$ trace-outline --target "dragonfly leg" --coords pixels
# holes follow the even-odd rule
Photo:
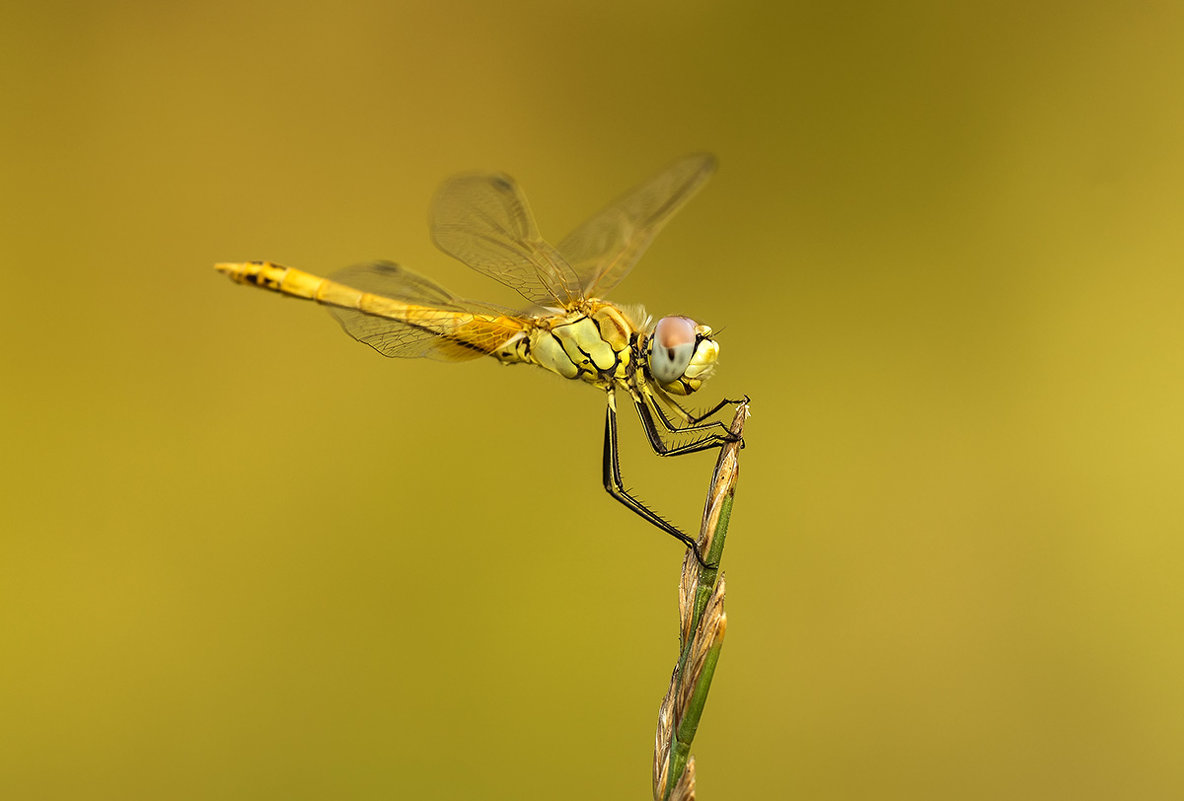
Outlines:
[[[692,424],[698,423],[712,416],[726,407],[730,405],[736,405],[750,403],[750,398],[746,395],[741,399],[731,399],[725,398],[721,400],[714,406],[710,409],[694,416],[671,398],[671,403],[684,418],[687,423]]]
[[[683,455],[720,447],[729,442],[735,442],[739,439],[720,422],[702,423],[693,423],[683,426],[677,426],[666,416],[657,400],[647,393],[633,394],[634,404],[649,442],[654,452],[661,456],[670,456]],[[664,440],[655,420],[655,415],[669,434],[679,435],[694,434],[700,435],[691,441],[678,445],[670,445]]]
[[[691,550],[701,567],[705,569],[716,569],[718,565],[707,563],[701,554],[695,540],[658,515],[633,496],[625,489],[620,469],[615,398],[611,390],[608,395],[603,461],[603,479],[604,487],[612,497],[641,517],[678,540]]]

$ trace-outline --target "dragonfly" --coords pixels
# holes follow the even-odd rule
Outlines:
[[[665,316],[655,321],[639,306],[618,305],[601,298],[629,273],[661,228],[707,182],[717,164],[710,154],[695,154],[681,158],[600,211],[554,246],[541,237],[525,197],[514,180],[504,173],[468,173],[446,180],[432,203],[430,227],[435,245],[471,268],[517,291],[530,305],[521,311],[460,298],[424,277],[388,261],[350,267],[327,278],[265,261],[215,264],[215,268],[234,281],[325,305],[349,335],[389,357],[424,357],[446,361],[464,361],[488,355],[505,364],[533,364],[566,379],[585,382],[607,393],[602,472],[604,486],[611,497],[685,545],[703,567],[710,568],[693,539],[627,491],[620,469],[617,414],[617,392],[635,407],[650,447],[660,456],[678,456],[716,448],[739,439],[713,416],[736,400],[724,399],[705,412],[694,414],[678,401],[700,389],[717,367],[719,347],[710,327],[685,316]]]

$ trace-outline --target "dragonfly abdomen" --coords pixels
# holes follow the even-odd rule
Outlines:
[[[524,321],[504,315],[480,313],[457,306],[450,297],[433,298],[439,307],[360,290],[341,282],[264,261],[216,265],[217,269],[236,281],[290,296],[310,300],[345,312],[334,313],[350,334],[388,356],[417,356],[430,355],[448,360],[461,360],[487,354],[508,362],[523,360],[515,352],[515,342],[523,337]],[[394,267],[383,275],[395,275]]]
[[[255,286],[289,296],[312,300],[322,304],[357,309],[362,292],[322,277],[293,268],[286,267],[268,262],[218,263],[215,267],[236,282]]]

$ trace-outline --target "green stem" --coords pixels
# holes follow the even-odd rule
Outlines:
[[[697,570],[691,592],[690,624],[682,626],[679,660],[672,682],[675,721],[670,734],[667,777],[662,798],[668,799],[681,778],[690,758],[690,748],[703,712],[721,650],[726,621],[723,611],[723,587],[719,585],[717,597],[718,568],[710,569],[701,567],[688,556],[684,562],[684,571]],[[721,561],[732,508],[737,465],[732,461],[726,474],[721,474],[728,460],[736,458],[740,446],[731,444],[722,449],[712,477],[699,542],[706,542],[708,533],[707,528],[713,515],[716,520],[705,561],[718,565]],[[731,426],[732,432],[740,436],[747,413],[747,403],[739,408]],[[685,693],[688,671],[693,673],[694,686]],[[684,583],[690,577],[684,572]]]

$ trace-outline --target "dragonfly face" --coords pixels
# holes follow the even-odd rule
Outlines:
[[[697,390],[714,371],[718,355],[719,345],[710,337],[711,329],[707,326],[697,324],[687,317],[665,317],[658,321],[652,333],[647,337],[645,350],[650,374],[665,391],[679,395],[687,395]]]
[[[680,159],[584,223],[555,247],[540,237],[524,196],[510,177],[500,174],[468,174],[445,181],[433,203],[431,233],[440,249],[520,293],[533,307],[521,312],[459,298],[428,279],[386,261],[349,268],[328,279],[263,261],[215,265],[235,281],[324,304],[350,335],[388,356],[460,361],[487,355],[506,363],[528,363],[608,391],[603,483],[614,498],[695,550],[695,556],[703,561],[692,540],[625,492],[619,470],[616,427],[616,391],[623,391],[635,406],[651,445],[660,456],[678,455],[716,447],[734,439],[720,422],[704,422],[731,401],[724,400],[704,415],[693,415],[674,399],[697,391],[715,370],[719,349],[709,327],[680,316],[663,317],[651,327],[643,310],[616,306],[600,297],[625,277],[662,227],[708,179],[716,164],[710,155],[694,155]]]

